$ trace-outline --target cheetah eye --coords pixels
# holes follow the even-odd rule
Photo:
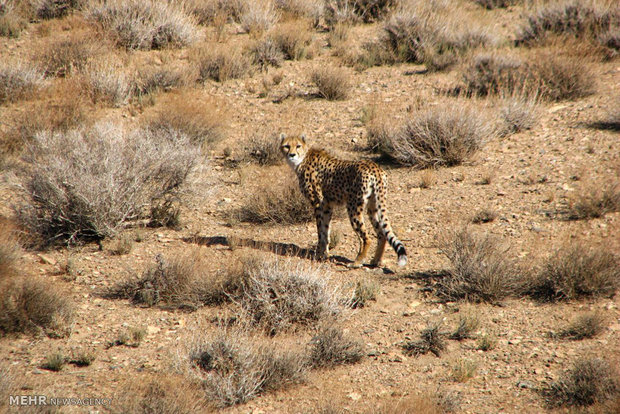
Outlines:
[[[297,148],[301,148],[301,145],[299,144],[295,147]]]
[[[288,145],[284,145],[283,148],[287,150],[291,149],[289,148],[291,147],[287,144]]]

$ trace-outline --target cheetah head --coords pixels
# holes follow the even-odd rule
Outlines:
[[[280,137],[281,141],[280,145],[280,149],[290,166],[295,169],[299,164],[301,164],[307,152],[308,147],[306,142],[305,135],[288,137],[284,134],[281,134]]]

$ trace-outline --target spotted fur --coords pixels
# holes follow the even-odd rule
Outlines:
[[[398,264],[403,267],[407,262],[406,248],[394,233],[387,216],[386,203],[386,173],[375,163],[367,160],[355,161],[340,160],[319,149],[308,148],[304,135],[287,137],[282,133],[280,148],[287,161],[297,174],[301,190],[314,208],[318,235],[317,258],[326,259],[329,254],[328,248],[331,220],[334,206],[345,204],[352,227],[360,239],[360,249],[352,267],[360,267],[367,254],[369,246],[369,238],[364,221],[364,211],[367,210],[378,239],[377,249],[371,264],[380,267],[387,242],[394,249],[398,256]]]

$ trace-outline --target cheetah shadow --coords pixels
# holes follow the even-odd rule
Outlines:
[[[211,246],[218,245],[230,247],[231,249],[241,247],[247,247],[276,254],[281,256],[292,257],[297,257],[302,259],[315,260],[316,249],[300,247],[293,243],[284,243],[269,241],[254,240],[249,238],[245,238],[221,236],[192,236],[181,239],[187,243],[191,243],[204,246]],[[329,261],[339,265],[347,266],[349,264],[354,262],[346,257],[337,255],[331,255]],[[389,269],[383,268],[383,273],[394,273]],[[367,264],[363,267],[370,267]]]

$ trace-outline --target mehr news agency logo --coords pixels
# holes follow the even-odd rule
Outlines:
[[[87,397],[83,398],[71,397],[70,398],[64,397],[52,397],[44,395],[9,395],[9,406],[70,406],[68,405],[76,406],[108,406],[111,404],[112,398],[103,398]]]

